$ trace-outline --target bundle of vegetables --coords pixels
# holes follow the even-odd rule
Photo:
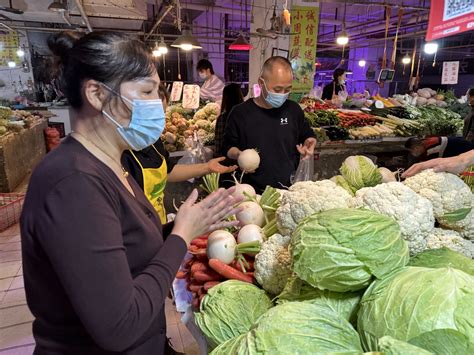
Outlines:
[[[354,128],[349,130],[350,137],[353,139],[367,139],[383,137],[390,136],[394,136],[394,130],[386,125],[384,124],[377,124],[372,126],[367,126]]]
[[[325,129],[319,127],[315,128],[313,126],[313,131],[315,135],[316,140],[320,143],[330,140],[330,139]]]
[[[216,121],[220,113],[220,108],[219,104],[215,103],[208,103],[208,104],[196,112],[191,122],[197,130],[198,137],[205,145],[209,145],[214,143],[214,138]]]
[[[292,235],[290,249],[293,261],[293,270],[298,277],[310,285],[319,289],[340,292],[356,291],[366,288],[375,279],[383,279],[397,269],[405,266],[409,260],[409,253],[407,245],[401,237],[400,228],[393,219],[372,211],[357,209],[333,209],[328,211],[314,214],[302,221]]]
[[[425,128],[425,126],[423,122],[411,120],[412,119],[403,119],[387,114],[386,118],[382,117],[378,117],[383,123],[383,125],[390,129],[398,136],[406,137],[415,136],[421,134]]]
[[[350,138],[348,130],[342,127],[334,126],[323,128],[328,138],[332,141],[339,141],[346,140]]]
[[[328,306],[301,302],[289,302],[271,308],[258,319],[248,332],[230,340],[222,344],[210,354],[214,355],[247,354],[337,354],[362,354],[362,348],[357,333],[348,321]]]
[[[305,116],[308,121],[312,127],[330,126],[334,126],[340,123],[337,112],[333,110],[315,110],[317,111],[307,112],[305,110]]]
[[[450,111],[458,114],[463,118],[467,116],[471,111],[472,109],[468,103],[466,102],[462,103],[456,100],[456,101],[453,102],[446,108]]]
[[[407,105],[403,107],[384,108],[378,109],[380,108],[371,108],[371,114],[381,117],[386,117],[389,115],[394,116],[398,118],[405,119],[416,119],[422,116],[420,111],[415,106]]]
[[[165,127],[162,136],[164,143],[165,148],[170,152],[173,152],[179,150],[183,150],[185,147],[185,139],[193,136],[193,128],[190,123],[180,111],[183,110],[172,108],[174,109],[168,110],[166,117],[167,117]]]
[[[380,349],[378,340],[384,336],[389,336],[422,348],[436,354],[470,354],[474,348],[474,326],[472,322],[474,318],[474,277],[460,270],[451,267],[441,268],[406,267],[390,275],[384,279],[374,282],[365,293],[362,299],[358,316],[358,329],[364,349],[368,351],[376,351]]]
[[[340,125],[345,128],[356,127],[360,127],[377,124],[377,118],[372,115],[358,111],[337,110],[337,114],[340,121]]]
[[[460,115],[456,113],[449,110],[434,106],[427,106],[419,108],[422,115],[420,119],[424,126],[424,130],[426,135],[431,135],[450,136],[455,135],[462,130],[463,125],[463,121]]]
[[[378,94],[374,96],[373,95],[372,99],[378,101],[382,102],[385,108],[392,108],[402,106],[402,104],[398,101],[396,99],[390,98],[385,98]]]
[[[304,111],[305,112],[310,113],[322,110],[326,110],[333,109],[336,107],[330,103],[314,98],[307,97],[303,97],[300,103],[301,106]]]
[[[424,88],[417,91],[417,92],[412,94],[412,97],[415,98],[412,102],[412,104],[421,107],[428,105],[431,105],[441,107],[447,107],[448,103],[445,100],[445,96],[443,92],[438,92],[434,90],[428,88]]]

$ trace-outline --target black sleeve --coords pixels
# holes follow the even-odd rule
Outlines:
[[[314,131],[312,129],[308,121],[305,117],[303,111],[299,105],[296,105],[295,111],[296,110],[297,111],[298,123],[298,143],[303,144],[307,138],[314,137],[315,137]]]
[[[109,193],[99,179],[83,174],[77,174],[64,179],[48,194],[42,211],[38,214],[35,232],[42,247],[54,269],[76,313],[87,331],[99,346],[109,350],[122,351],[133,345],[146,332],[162,310],[170,287],[187,249],[184,240],[177,236],[172,235],[167,238],[155,256],[138,276],[132,278],[124,244],[119,216],[120,205],[113,193]]]
[[[240,133],[239,124],[242,120],[239,114],[240,111],[234,107],[229,114],[226,125],[224,135],[223,147],[223,151],[226,157],[230,148],[235,147],[241,149]]]
[[[322,99],[325,100],[330,100],[332,99],[333,91],[334,87],[332,81],[331,83],[325,86],[323,90]]]
[[[143,177],[142,170],[135,158],[129,150],[125,150],[122,155],[121,160],[122,165],[126,171],[130,174],[140,187],[142,190],[144,189],[143,184]]]
[[[168,174],[171,172],[176,164],[176,163],[171,161],[169,153],[165,148],[163,143],[160,138],[154,145],[154,146],[157,150],[165,159],[167,166],[167,170]]]

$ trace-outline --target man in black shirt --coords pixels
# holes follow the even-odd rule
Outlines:
[[[259,192],[263,191],[267,185],[275,187],[290,186],[290,175],[296,171],[300,159],[312,159],[316,142],[313,131],[305,118],[302,110],[298,104],[287,99],[292,87],[293,76],[291,65],[288,60],[282,57],[272,57],[265,62],[259,82],[263,93],[257,98],[251,99],[235,107],[230,113],[224,136],[224,148],[229,158],[237,160],[242,150],[254,148],[258,151],[261,159],[260,166],[254,173],[244,174],[244,181],[250,184]]]

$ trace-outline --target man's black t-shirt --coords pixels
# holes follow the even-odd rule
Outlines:
[[[263,191],[267,185],[275,187],[290,186],[290,175],[296,171],[299,161],[299,154],[295,145],[303,143],[308,137],[314,137],[314,133],[306,119],[300,105],[288,99],[283,106],[277,109],[265,109],[258,106],[252,99],[234,107],[229,116],[224,135],[224,150],[226,154],[230,148],[235,147],[241,150],[254,148],[258,151],[261,159],[260,166],[254,174],[244,174],[244,182],[251,184],[258,191]]]

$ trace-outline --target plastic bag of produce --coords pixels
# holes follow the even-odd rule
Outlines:
[[[213,154],[211,150],[207,148],[205,148],[203,144],[197,136],[195,132],[191,144],[191,148],[187,149],[185,153],[182,158],[180,158],[177,164],[183,164],[190,165],[204,163],[208,161],[208,160],[212,158]],[[194,178],[187,181],[193,184]]]
[[[290,180],[291,184],[293,184],[297,182],[307,181],[311,181],[313,180],[314,170],[314,159],[301,159],[297,169],[295,173],[291,176]]]

